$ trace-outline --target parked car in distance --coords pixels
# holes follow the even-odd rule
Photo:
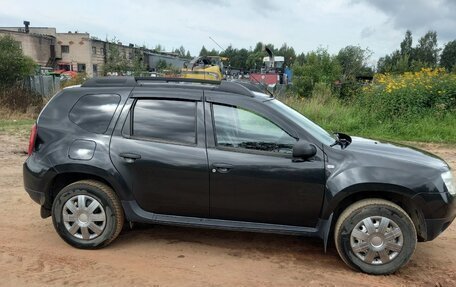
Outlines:
[[[431,241],[446,229],[456,216],[455,188],[449,166],[434,155],[409,147],[351,136],[340,133],[332,135],[302,115],[271,96],[261,93],[251,85],[234,82],[187,79],[116,77],[88,79],[82,86],[64,90],[55,95],[42,111],[31,131],[28,157],[23,167],[24,185],[31,198],[41,205],[41,217],[51,217],[57,233],[68,243],[77,248],[92,249],[106,246],[118,236],[125,222],[139,222],[320,237],[326,245],[333,238],[340,257],[351,268],[372,274],[391,274],[409,261],[418,241]]]

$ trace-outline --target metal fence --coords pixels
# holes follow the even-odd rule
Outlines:
[[[25,78],[23,83],[25,88],[30,89],[30,90],[39,94],[44,97],[49,97],[53,95],[60,90],[60,78],[58,77],[42,75],[36,76],[30,76]]]

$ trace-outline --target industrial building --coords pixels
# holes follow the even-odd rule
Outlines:
[[[182,68],[183,63],[188,59],[183,59],[171,53],[157,52],[131,44],[127,45],[105,41],[90,36],[87,32],[69,31],[65,33],[57,32],[56,28],[50,27],[30,27],[29,21],[24,21],[24,27],[0,27],[0,36],[9,35],[19,42],[24,54],[32,58],[36,63],[42,67],[49,67],[53,69],[81,72],[85,72],[90,77],[99,76],[103,75],[103,67],[106,62],[110,45],[116,45],[126,61],[131,64],[135,53],[139,54],[145,65],[147,71],[155,71],[157,63],[161,60],[176,68]]]

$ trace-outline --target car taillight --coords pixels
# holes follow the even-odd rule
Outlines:
[[[36,122],[32,127],[31,129],[29,141],[28,153],[29,157],[33,152],[37,135],[37,127]]]

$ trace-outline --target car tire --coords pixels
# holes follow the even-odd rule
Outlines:
[[[380,199],[366,199],[354,203],[345,209],[339,216],[334,229],[334,237],[336,248],[340,256],[345,263],[352,268],[369,274],[380,275],[389,274],[393,273],[408,262],[413,254],[416,247],[417,239],[415,227],[413,222],[405,211],[396,204],[386,200]]]
[[[124,222],[124,214],[119,199],[113,190],[105,184],[94,180],[83,180],[71,184],[63,188],[57,195],[53,203],[52,212],[53,224],[60,237],[69,244],[77,248],[86,249],[95,249],[104,247],[111,243],[121,232]]]

